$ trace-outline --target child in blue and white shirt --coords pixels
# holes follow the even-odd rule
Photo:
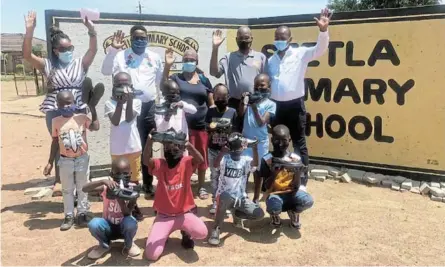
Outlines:
[[[269,146],[268,125],[273,117],[275,116],[276,110],[276,103],[269,99],[270,93],[270,77],[266,74],[260,74],[255,77],[254,84],[254,91],[262,93],[264,98],[257,102],[252,104],[248,104],[249,93],[245,93],[239,107],[239,116],[244,116],[243,129],[243,137],[250,139],[256,139],[259,141],[258,146],[258,154],[259,158],[265,157],[269,150]],[[254,172],[255,188],[254,201],[258,201],[259,197],[261,182],[260,178],[257,172]],[[253,157],[253,153],[252,148],[248,148],[244,151],[244,155]]]

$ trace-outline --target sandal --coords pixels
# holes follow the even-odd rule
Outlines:
[[[208,199],[209,195],[206,189],[202,187],[198,190],[198,196],[201,200],[205,200]]]

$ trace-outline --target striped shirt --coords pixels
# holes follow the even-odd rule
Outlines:
[[[76,106],[80,109],[84,109],[88,106],[82,100],[82,86],[86,76],[86,72],[83,67],[82,62],[82,58],[77,58],[64,67],[54,67],[49,59],[44,59],[45,63],[44,72],[48,82],[48,86],[52,86],[53,90],[52,92],[47,94],[44,100],[40,106],[40,110],[44,113],[48,111],[54,110],[58,109],[57,104],[56,98],[58,93],[63,90],[70,90],[73,94],[75,101]]]

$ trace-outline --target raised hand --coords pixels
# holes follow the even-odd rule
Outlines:
[[[124,40],[125,34],[120,30],[119,30],[113,34],[112,42],[111,46],[116,49],[122,49],[124,46],[125,45]]]
[[[33,30],[35,29],[36,25],[36,12],[34,11],[29,11],[27,16],[26,14],[25,17],[25,23],[26,29]]]
[[[212,41],[214,47],[218,47],[224,42],[225,38],[225,37],[222,36],[222,32],[221,30],[217,30],[213,32]]]
[[[93,23],[89,20],[88,21],[88,17],[86,15],[84,21],[83,19],[83,24],[86,26],[89,31],[94,31],[94,27]]]
[[[315,20],[321,32],[323,32],[327,31],[329,24],[331,18],[333,14],[329,9],[326,8],[321,10],[320,18],[318,18],[314,17]]]
[[[168,65],[172,65],[175,61],[176,59],[173,53],[174,52],[172,48],[168,48],[167,50],[166,48],[165,55],[165,64]]]

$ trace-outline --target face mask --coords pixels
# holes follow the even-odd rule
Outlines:
[[[180,101],[180,95],[174,94],[169,94],[171,95],[166,95],[165,98],[165,100],[171,103],[175,103]]]
[[[58,55],[59,60],[63,63],[66,64],[70,63],[72,60],[73,56],[73,52],[71,51],[67,51],[65,52],[60,52]]]
[[[276,47],[278,51],[282,51],[286,49],[287,47],[287,41],[274,41],[274,46]]]
[[[169,150],[168,151],[164,150],[164,156],[166,161],[169,168],[173,168],[174,167],[178,164],[181,159],[183,154],[181,152],[179,153],[173,152]]]
[[[148,40],[144,40],[138,39],[132,41],[132,46],[131,46],[134,53],[137,53],[135,54],[140,55],[144,53],[148,44]]]
[[[273,141],[272,143],[274,154],[278,156],[284,156],[288,148],[288,145],[281,144],[283,143],[279,141]]]
[[[241,157],[242,153],[242,151],[232,151],[228,154],[230,154],[231,159],[235,161],[239,161]]]
[[[243,51],[250,49],[251,43],[250,41],[238,41],[237,44],[240,50]]]
[[[61,108],[59,108],[59,110],[60,112],[63,117],[71,117],[73,116],[75,111],[76,111],[76,107],[73,105],[70,106]]]
[[[191,73],[195,71],[196,69],[196,62],[184,62],[182,68],[183,72],[186,72]]]
[[[228,105],[228,101],[226,100],[218,100],[214,102],[216,106],[219,111],[225,111],[225,110]]]

